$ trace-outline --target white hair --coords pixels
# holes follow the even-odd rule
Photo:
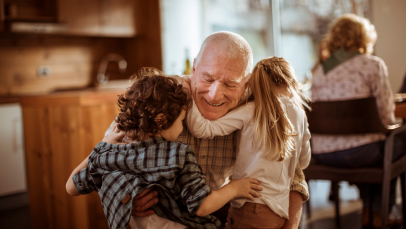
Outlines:
[[[233,59],[240,58],[243,60],[246,65],[244,69],[244,75],[246,83],[250,77],[250,73],[253,62],[253,55],[252,50],[250,46],[246,40],[241,36],[235,33],[224,31],[220,31],[222,32],[217,32],[212,34],[205,39],[197,56],[195,60],[196,66],[198,66],[204,52],[206,48],[215,45],[219,50],[219,54],[229,59]]]

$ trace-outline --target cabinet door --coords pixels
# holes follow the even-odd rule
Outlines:
[[[108,36],[133,37],[136,33],[135,25],[134,4],[134,0],[100,0],[100,10],[101,34]]]
[[[67,33],[74,35],[83,35],[96,36],[100,34],[100,13],[99,5],[100,0],[58,0],[58,11],[59,13],[58,18],[61,23],[66,23],[67,29]]]
[[[0,105],[0,182],[0,196],[22,192],[27,192],[26,175],[23,143],[22,116],[21,107],[17,104],[8,104],[4,105]]]
[[[0,0],[0,32],[4,32],[5,23],[5,19],[4,4],[4,0]]]
[[[135,27],[134,4],[134,0],[58,0],[59,4],[59,21],[66,24],[68,34],[77,35],[99,36],[114,37],[133,37],[136,33]]]

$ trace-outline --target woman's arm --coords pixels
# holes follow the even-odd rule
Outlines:
[[[234,198],[247,198],[254,201],[254,197],[260,197],[260,194],[255,191],[262,191],[262,188],[257,180],[253,178],[241,178],[243,179],[233,180],[231,182],[220,189],[212,192],[203,202],[196,212],[196,215],[201,216],[205,216],[210,214],[218,210],[231,200]]]
[[[371,90],[373,91],[373,95],[376,99],[377,106],[379,113],[380,117],[384,125],[392,125],[398,123],[394,115],[395,106],[393,98],[393,94],[388,77],[388,72],[387,67],[383,60],[379,60],[377,63],[377,69],[375,69],[376,73],[375,73],[371,83]]]
[[[216,120],[209,120],[203,117],[194,101],[193,106],[187,115],[186,122],[188,128],[191,134],[198,138],[209,138],[211,139],[216,136],[224,136],[229,134],[238,129],[242,129],[245,124],[251,119],[254,107],[254,103],[250,103],[242,106],[228,113],[222,117]]]

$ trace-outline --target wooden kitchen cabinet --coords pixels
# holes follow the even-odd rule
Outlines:
[[[136,35],[135,4],[135,0],[39,0],[35,1],[29,0],[0,0],[0,32],[4,32],[6,26],[6,31],[18,33],[34,33],[57,34],[81,36],[112,37],[133,37]]]
[[[74,197],[67,194],[65,186],[66,182],[74,168],[88,156],[96,144],[102,140],[105,132],[114,118],[118,113],[117,96],[125,91],[91,91],[68,92],[50,95],[30,97],[21,99],[23,114],[26,158],[31,225],[31,229],[69,229],[76,228],[80,229],[103,228],[108,228],[107,220],[104,215],[98,194],[95,192],[89,195]]]
[[[85,0],[87,1],[79,0],[58,0],[59,21],[66,24],[67,28],[66,33],[76,35],[102,36],[111,37],[132,37],[136,35],[134,0]]]

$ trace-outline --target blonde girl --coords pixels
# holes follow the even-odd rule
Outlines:
[[[282,228],[288,216],[290,185],[294,176],[297,162],[303,170],[308,166],[310,159],[310,135],[306,115],[304,109],[307,100],[299,91],[300,84],[296,79],[292,66],[282,58],[273,57],[264,59],[256,64],[248,84],[247,96],[241,101],[240,105],[221,118],[213,121],[204,118],[194,103],[191,113],[187,117],[187,125],[191,133],[198,138],[211,138],[230,134],[237,129],[241,130],[240,142],[238,145],[236,161],[233,173],[232,179],[238,179],[246,177],[256,178],[261,183],[263,190],[260,197],[253,200],[242,198],[232,200],[226,228],[249,228],[253,227],[266,228]]]

